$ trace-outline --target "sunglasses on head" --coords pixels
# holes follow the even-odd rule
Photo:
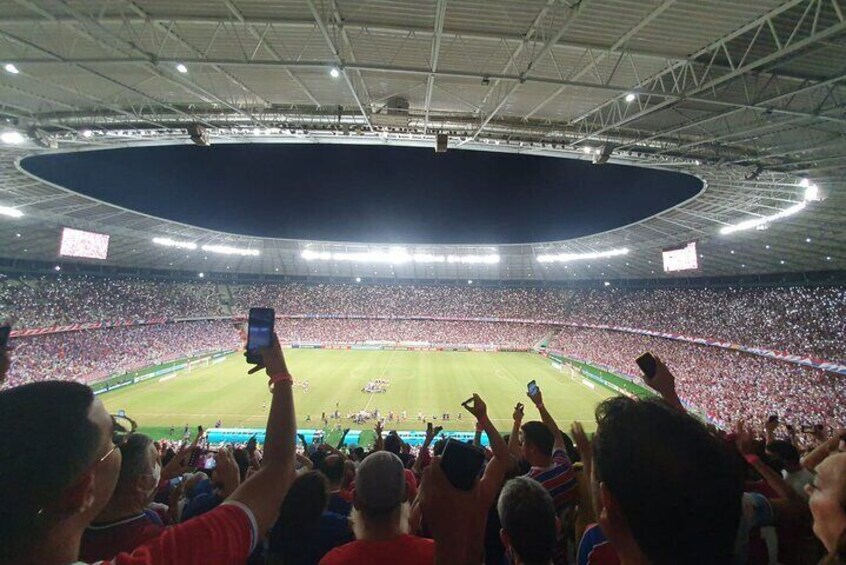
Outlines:
[[[119,414],[117,415],[110,415],[112,420],[112,432],[111,436],[112,446],[104,455],[95,462],[95,464],[102,462],[110,456],[115,450],[119,448],[127,442],[128,438],[137,428],[137,423],[130,418],[124,415]]]

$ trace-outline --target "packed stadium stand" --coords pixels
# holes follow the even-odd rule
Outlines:
[[[678,378],[681,399],[726,429],[742,419],[757,423],[776,407],[789,421],[846,424],[844,378],[824,370],[729,349],[672,339],[679,336],[772,350],[841,364],[846,358],[846,289],[840,287],[617,289],[516,288],[462,285],[266,284],[198,283],[84,276],[18,276],[0,278],[0,316],[16,319],[16,327],[36,333],[57,326],[90,323],[154,323],[150,325],[69,331],[15,338],[23,361],[14,367],[6,387],[43,378],[95,380],[104,376],[198,353],[236,349],[242,345],[236,321],[243,321],[250,304],[271,305],[283,319],[278,326],[279,339],[287,343],[348,344],[374,342],[476,345],[527,350],[537,346],[543,338],[553,336],[547,347],[637,380],[639,371],[633,360],[643,351],[653,351],[673,368]],[[658,337],[634,331],[661,332],[669,337]],[[210,321],[176,322],[204,318]]]

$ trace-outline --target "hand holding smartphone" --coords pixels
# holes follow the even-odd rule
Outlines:
[[[247,362],[253,364],[261,364],[263,360],[261,355],[260,350],[271,346],[274,331],[275,311],[273,308],[251,308],[249,312],[248,321],[248,331],[246,351]]]
[[[657,363],[655,357],[650,352],[646,352],[635,359],[637,364],[647,379],[650,380],[654,378],[657,371]]]
[[[531,380],[527,385],[527,394],[536,406],[542,405],[542,397],[540,389],[535,380]]]

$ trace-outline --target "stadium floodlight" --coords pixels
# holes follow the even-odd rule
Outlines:
[[[625,100],[628,104],[629,103],[633,102],[637,97],[635,93],[628,93],[627,95],[626,93]]]
[[[413,255],[413,259],[415,263],[442,263],[446,261],[446,257],[442,255],[438,255],[422,253],[418,253]]]
[[[12,145],[16,145],[24,143],[26,139],[20,132],[13,130],[3,132],[0,136],[0,141],[6,144]]]
[[[180,63],[176,65],[176,69],[179,73],[184,74],[188,73],[188,69],[187,68],[184,64]]]
[[[20,72],[18,68],[12,63],[8,63],[4,65],[4,69],[7,73],[16,75]]]
[[[199,278],[204,278],[205,276],[206,275],[202,272],[201,271],[198,275]]]
[[[392,247],[387,249],[362,251],[358,252],[340,252],[318,251],[307,249],[301,252],[301,257],[307,261],[319,260],[324,261],[332,260],[337,261],[360,263],[401,265],[413,262],[426,264],[433,263],[494,264],[499,262],[500,258],[498,254],[476,255],[440,255],[428,253],[411,253],[404,247]]]
[[[6,206],[0,206],[0,215],[6,216],[14,218],[20,218],[25,214],[18,209]]]
[[[87,129],[82,132],[82,136],[86,138],[89,138],[93,136],[93,131],[89,129]]]
[[[592,151],[592,150],[590,147],[586,146],[583,147],[582,148],[582,152],[586,154],[590,154]]]
[[[725,226],[720,229],[720,233],[724,235],[733,233],[739,231],[743,231],[751,229],[759,229],[769,225],[771,222],[776,221],[795,214],[801,211],[807,206],[807,202],[803,201],[772,215],[766,216],[744,221],[737,224]]]
[[[575,261],[606,258],[625,255],[629,253],[628,248],[618,248],[605,251],[597,252],[575,253],[543,254],[539,254],[536,258],[539,263],[565,263]]]
[[[807,202],[816,201],[820,200],[819,189],[817,185],[810,182],[806,188],[805,186],[804,199]]]
[[[155,237],[152,241],[155,244],[167,247],[171,247],[181,249],[195,250],[198,247],[196,243],[192,242],[174,240],[170,238]]]
[[[207,244],[202,246],[202,250],[209,252],[227,255],[252,256],[258,256],[261,252],[257,249],[240,248],[226,245],[211,245]]]
[[[500,256],[497,254],[487,254],[483,255],[447,255],[447,263],[472,264],[495,264],[500,262]]]
[[[336,67],[332,67],[330,70],[330,75],[334,78],[338,78],[340,75],[340,70]]]
[[[302,258],[308,261],[315,260],[331,260],[333,255],[329,252],[320,252],[309,250],[304,250],[301,254]]]
[[[811,185],[811,181],[807,178],[802,178],[799,183],[799,187],[807,188]]]

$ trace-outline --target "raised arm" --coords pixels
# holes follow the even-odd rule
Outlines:
[[[542,392],[538,386],[534,395],[526,393],[535,405],[539,412],[542,421],[552,433],[554,439],[553,450],[561,450],[565,449],[565,444],[562,433],[544,405],[543,401]]]
[[[736,446],[739,452],[777,494],[779,498],[770,500],[770,504],[774,511],[778,522],[783,524],[787,520],[794,522],[798,520],[810,521],[810,515],[808,505],[800,495],[777,473],[759,458],[754,452],[754,434],[746,428],[744,422],[740,421],[736,427]]]
[[[429,447],[432,441],[442,430],[442,426],[433,427],[432,423],[428,421],[425,438],[418,455],[415,460],[412,470],[418,477],[423,473],[423,466],[429,463],[430,459]]]
[[[674,376],[660,358],[655,357],[656,365],[656,369],[655,376],[650,379],[644,378],[645,383],[659,394],[666,403],[675,408],[683,412],[687,412],[680,400],[677,394]]]
[[[803,458],[801,462],[802,466],[813,473],[817,466],[827,457],[838,449],[840,438],[846,435],[846,429],[839,429],[835,435],[819,445],[810,453]]]
[[[293,478],[295,447],[296,422],[292,390],[292,381],[278,340],[274,333],[272,345],[262,350],[262,363],[251,369],[250,374],[264,368],[272,383],[272,398],[266,431],[266,437],[261,468],[237,488],[227,500],[241,503],[248,507],[255,517],[260,535],[269,530],[277,518],[279,509]]]
[[[490,506],[502,486],[510,457],[508,447],[487,416],[486,405],[479,395],[474,393],[472,397],[462,404],[477,420],[477,422],[485,432],[489,439],[494,456],[488,463],[480,483],[480,499],[482,505]]]
[[[513,424],[511,433],[509,437],[508,447],[510,454],[519,459],[520,455],[520,449],[519,434],[524,414],[524,405],[518,402],[515,407],[513,414]]]
[[[378,419],[374,427],[374,431],[376,436],[373,451],[380,451],[384,449],[384,440],[382,435],[383,429],[381,422]]]

